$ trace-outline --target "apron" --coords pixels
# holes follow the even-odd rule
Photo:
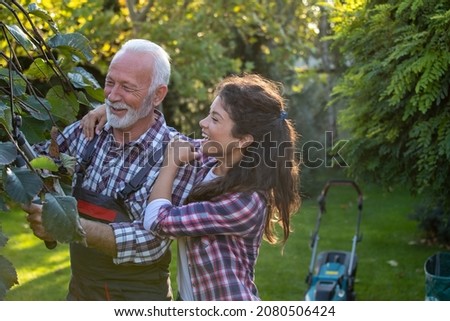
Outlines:
[[[69,286],[68,300],[130,300],[134,301],[147,300],[172,300],[169,273],[169,264],[171,260],[170,248],[168,249],[161,259],[151,264],[135,264],[131,263],[121,264],[115,264],[111,257],[95,249],[86,247],[77,243],[70,243],[70,254],[72,275]],[[118,222],[132,222],[132,217],[124,202],[128,195],[140,188],[152,166],[162,157],[166,145],[154,154],[145,167],[141,169],[131,181],[127,183],[117,199],[112,197],[96,193],[81,187],[84,177],[85,168],[90,165],[94,152],[95,139],[90,142],[82,159],[80,168],[77,173],[77,180],[72,194],[77,200],[80,217],[105,223]]]

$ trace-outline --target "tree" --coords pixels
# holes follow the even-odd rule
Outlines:
[[[0,22],[5,50],[0,51],[0,131],[2,139],[0,143],[0,192],[0,204],[3,208],[11,201],[26,204],[37,201],[42,203],[43,207],[42,217],[44,226],[59,242],[85,242],[83,230],[79,221],[76,201],[72,196],[66,195],[60,179],[64,173],[74,173],[75,159],[58,151],[55,143],[50,155],[54,158],[35,156],[22,130],[40,141],[46,138],[53,139],[59,128],[75,120],[82,105],[89,108],[103,100],[103,91],[93,76],[77,64],[82,61],[89,60],[92,54],[87,39],[79,33],[62,34],[49,14],[33,3],[26,9],[16,1],[0,2],[3,17],[8,16]],[[7,290],[18,281],[13,265],[5,258],[0,255],[0,300],[5,296]],[[45,34],[36,25],[35,20],[45,24],[48,29]],[[0,230],[0,247],[5,246],[7,238]]]
[[[317,34],[314,28],[320,12],[316,5],[317,0],[309,1],[307,6],[303,1],[293,0],[233,0],[205,1],[179,0],[149,1],[140,0],[136,1],[91,1],[85,2],[65,1],[61,7],[49,1],[42,3],[42,7],[54,13],[54,19],[61,27],[64,32],[79,32],[89,39],[94,55],[86,67],[92,72],[101,83],[110,60],[121,44],[128,39],[136,37],[149,39],[159,44],[168,51],[172,59],[172,74],[169,93],[164,102],[164,113],[169,124],[186,133],[198,132],[198,121],[206,114],[209,107],[214,86],[226,75],[247,72],[257,72],[286,84],[286,95],[296,94],[303,80],[295,69],[295,63],[300,57],[306,61],[317,52],[313,49],[317,40]]]
[[[450,242],[450,165],[450,102],[449,98],[450,72],[450,2],[443,0],[364,1],[336,1],[334,15],[334,46],[341,50],[349,67],[337,86],[333,90],[334,99],[332,103],[342,102],[348,106],[341,114],[340,123],[350,131],[352,138],[346,156],[349,162],[351,174],[360,179],[389,186],[395,184],[409,187],[412,193],[425,196],[428,201],[428,211],[436,213],[435,209],[440,208],[442,214],[437,225],[444,231],[428,231],[434,235],[441,233],[441,242]]]

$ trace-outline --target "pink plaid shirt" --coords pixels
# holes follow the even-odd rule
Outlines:
[[[262,193],[254,192],[250,193],[231,193],[220,196],[211,201],[193,203],[179,207],[164,204],[160,209],[158,217],[151,227],[158,234],[162,236],[177,237],[187,236],[187,256],[195,300],[259,300],[257,288],[254,282],[254,271],[262,239],[267,212],[265,199]],[[202,180],[211,166],[206,166],[200,171],[198,179]]]

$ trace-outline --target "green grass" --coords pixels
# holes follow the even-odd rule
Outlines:
[[[362,241],[357,247],[358,262],[357,279],[355,287],[357,300],[373,301],[378,300],[392,301],[425,300],[425,277],[423,267],[427,258],[442,249],[436,246],[430,246],[422,242],[415,222],[407,218],[414,208],[416,201],[404,191],[397,189],[391,192],[383,192],[378,188],[361,186],[364,195],[363,214],[361,225]],[[6,296],[6,300],[64,300],[65,298],[70,271],[67,245],[60,245],[54,250],[47,250],[42,242],[35,238],[27,226],[24,213],[19,210],[0,214],[3,233],[10,238],[8,244],[0,252],[12,262],[17,270],[20,284],[12,288]],[[302,300],[307,287],[305,281],[311,259],[310,236],[314,228],[318,212],[317,203],[315,199],[305,200],[300,213],[293,218],[294,231],[288,241],[282,255],[280,246],[274,246],[264,243],[261,249],[256,269],[256,281],[262,299],[284,301]],[[352,238],[356,227],[356,192],[351,187],[331,187],[326,199],[327,210],[322,219],[320,231],[319,251],[336,250],[350,251]],[[173,286],[176,291],[176,262],[175,257],[171,265]]]
[[[364,197],[361,226],[362,240],[357,246],[358,264],[355,287],[357,300],[374,301],[384,300],[389,301],[421,300],[425,299],[425,277],[423,267],[426,259],[440,249],[436,246],[429,246],[421,242],[416,223],[407,217],[414,210],[415,200],[404,191],[397,189],[391,192],[382,192],[379,188],[361,186]],[[307,285],[305,281],[311,260],[310,237],[315,225],[318,213],[316,199],[305,202],[300,212],[294,219],[295,230],[289,239],[282,256],[279,249],[266,244],[262,247],[257,267],[256,280],[263,300],[303,300]],[[322,219],[319,233],[320,237],[318,251],[341,250],[350,251],[352,238],[355,233],[357,213],[357,195],[355,190],[350,187],[331,187],[326,198],[327,210]]]

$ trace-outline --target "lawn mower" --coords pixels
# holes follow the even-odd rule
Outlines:
[[[356,244],[362,240],[362,235],[359,233],[362,213],[363,201],[362,193],[359,187],[354,181],[348,180],[330,180],[325,185],[318,199],[319,211],[314,232],[311,238],[312,255],[306,282],[309,285],[305,295],[305,300],[312,301],[351,301],[355,300],[354,284],[356,275],[357,265]],[[326,211],[325,200],[328,191],[331,186],[341,186],[344,185],[350,186],[355,188],[358,194],[358,205],[357,203],[358,214],[356,220],[356,231],[352,240],[352,247],[351,252],[336,250],[321,252],[316,256],[319,238],[319,232],[322,216]]]

